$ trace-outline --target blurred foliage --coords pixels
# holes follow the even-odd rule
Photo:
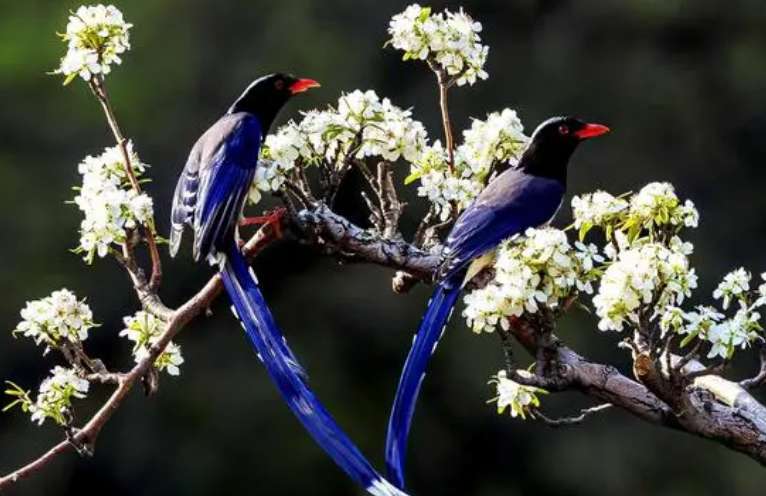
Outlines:
[[[490,46],[489,81],[452,92],[451,103],[456,129],[466,128],[470,118],[507,106],[516,108],[529,130],[548,115],[571,113],[611,125],[614,133],[579,150],[571,166],[571,193],[603,188],[615,193],[636,189],[650,180],[670,180],[701,209],[702,227],[693,236],[703,299],[728,268],[742,264],[757,272],[764,270],[766,196],[761,191],[766,153],[766,12],[758,0],[627,0],[615,3],[596,0],[468,0],[458,3],[484,24],[484,38]],[[434,79],[425,67],[401,62],[397,52],[382,49],[388,19],[407,4],[401,1],[335,0],[232,1],[165,0],[117,3],[134,27],[133,49],[108,80],[120,120],[150,169],[161,231],[166,232],[170,194],[189,147],[253,77],[267,71],[286,70],[322,81],[323,88],[291,103],[280,118],[334,101],[341,90],[372,88],[415,113],[438,137],[439,119]],[[413,433],[410,486],[415,494],[455,495],[650,495],[763,494],[766,473],[754,462],[713,443],[652,427],[615,410],[573,429],[555,430],[498,416],[484,402],[492,394],[485,382],[502,364],[496,341],[491,336],[475,337],[455,318],[426,382]],[[136,391],[102,434],[93,460],[67,455],[9,494],[208,495],[248,492],[273,495],[358,493],[306,435],[279,399],[222,301],[213,318],[195,323],[180,336],[187,362],[179,379],[163,378],[160,395],[148,402]],[[102,327],[86,345],[115,368],[130,365],[129,344],[115,339],[122,317],[136,308],[126,277],[112,261],[99,261],[91,270],[67,250],[75,245],[80,213],[67,204],[80,158],[112,144],[96,104],[81,83],[65,87],[47,74],[65,51],[54,33],[64,28],[71,1],[3,1],[0,17],[0,186],[1,270],[0,329],[13,329],[24,302],[65,286],[88,298]],[[421,286],[404,298],[389,291],[390,271],[368,266],[340,266],[303,248],[284,243],[270,249],[255,265],[277,317],[312,375],[312,384],[360,446],[380,467],[387,414],[401,364],[430,290]],[[19,414],[0,416],[0,472],[38,455],[62,434],[49,424],[37,429]],[[9,332],[0,334],[0,375],[34,388],[52,365],[30,343],[14,341]],[[613,336],[595,333],[595,320],[583,314],[569,318],[560,331],[564,338],[591,357],[626,364]],[[192,265],[187,254],[167,264],[163,296],[171,305],[181,302],[210,275],[209,267]],[[545,407],[567,413],[585,403],[578,395],[546,397]],[[362,218],[352,189],[344,195],[342,209]],[[408,189],[412,205],[405,223],[411,228],[423,208]],[[742,358],[737,371],[745,374],[753,364]]]

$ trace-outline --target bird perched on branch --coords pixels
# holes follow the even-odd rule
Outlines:
[[[448,236],[445,246],[445,258],[437,276],[437,284],[403,368],[389,421],[386,443],[386,462],[390,479],[400,488],[404,488],[404,469],[407,441],[417,398],[427,365],[439,341],[463,286],[478,270],[474,264],[486,263],[485,257],[505,239],[521,234],[527,229],[544,225],[552,220],[562,203],[566,187],[567,164],[576,147],[584,140],[601,135],[610,130],[604,125],[587,123],[572,117],[555,117],[545,121],[535,130],[517,166],[506,170],[493,179],[471,205],[460,215]]]
[[[297,79],[289,75],[271,74],[255,80],[234,103],[227,112],[201,136],[193,147],[175,190],[171,221],[170,252],[173,257],[178,251],[184,226],[191,226],[194,235],[193,254],[195,260],[205,258],[219,266],[223,282],[232,304],[232,309],[241,321],[249,339],[286,402],[316,441],[349,476],[374,496],[407,496],[380,476],[321,404],[306,383],[306,376],[275,322],[259,288],[256,278],[239,248],[237,231],[246,197],[254,177],[261,144],[278,112],[292,96],[320,85],[312,79]]]

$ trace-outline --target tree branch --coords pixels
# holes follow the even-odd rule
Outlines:
[[[0,491],[3,491],[15,483],[37,472],[49,464],[60,455],[79,446],[86,448],[86,452],[92,452],[97,438],[104,426],[119,408],[129,392],[152,368],[155,362],[170,341],[190,322],[206,310],[222,291],[222,283],[220,277],[217,273],[193,296],[176,310],[167,310],[168,317],[165,330],[157,342],[152,345],[147,356],[125,374],[96,374],[87,378],[106,383],[116,383],[117,387],[106,402],[102,406],[81,429],[72,431],[71,438],[58,443],[41,456],[28,464],[0,478]],[[243,252],[251,258],[277,237],[272,225],[265,225],[253,235],[244,247]],[[136,287],[141,299],[141,291]],[[162,304],[157,297],[157,304]]]
[[[575,390],[604,403],[609,403],[647,422],[714,440],[744,454],[766,466],[766,409],[741,386],[716,375],[700,375],[670,398],[666,390],[654,390],[652,381],[640,376],[640,381],[629,378],[611,365],[590,361],[565,345],[552,333],[543,341],[539,337],[540,320],[514,319],[510,334],[536,358],[539,346],[545,346],[545,353],[539,355],[544,363],[532,374],[514,374],[512,378],[518,382],[557,391]],[[0,490],[38,471],[61,454],[78,445],[91,449],[102,428],[115,412],[134,385],[152,369],[152,365],[170,340],[193,319],[205,311],[223,289],[218,274],[177,310],[169,310],[151,290],[145,290],[145,276],[129,255],[117,258],[130,274],[143,307],[167,320],[167,327],[159,341],[152,347],[148,356],[127,373],[104,375],[99,382],[116,383],[117,387],[111,396],[82,429],[74,433],[71,440],[61,442],[37,459],[0,479]],[[329,255],[380,265],[407,272],[424,281],[430,282],[441,261],[439,250],[427,252],[398,239],[390,239],[355,225],[320,203],[316,208],[301,210],[293,220],[299,228],[299,241],[318,246]],[[276,237],[272,225],[265,225],[249,240],[244,249],[248,255],[253,255]],[[677,369],[680,362],[683,376],[698,375],[704,366],[691,358],[671,355],[671,369]]]

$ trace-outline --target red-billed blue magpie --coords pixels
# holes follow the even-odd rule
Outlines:
[[[241,321],[251,342],[286,402],[316,441],[349,476],[375,496],[407,496],[380,476],[334,420],[307,385],[307,378],[278,328],[258,286],[257,280],[239,249],[237,229],[247,194],[253,179],[262,142],[278,112],[291,96],[320,85],[311,79],[299,79],[283,74],[271,74],[255,80],[220,119],[201,136],[193,147],[176,187],[171,218],[170,253],[175,256],[180,245],[181,235],[185,225],[191,226],[194,234],[193,256],[195,260],[205,258],[219,265],[224,285],[233,305],[232,309]]]
[[[445,245],[444,260],[437,275],[437,284],[403,368],[389,421],[385,453],[389,478],[400,488],[404,489],[404,467],[408,436],[420,387],[429,361],[444,330],[468,273],[470,264],[495,248],[505,239],[522,233],[528,228],[541,226],[551,221],[562,203],[566,188],[567,164],[578,144],[586,139],[601,135],[609,131],[606,126],[586,123],[573,117],[555,117],[545,121],[535,130],[517,166],[504,171],[491,181],[470,206],[460,215],[448,236]]]

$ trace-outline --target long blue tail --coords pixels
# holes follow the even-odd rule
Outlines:
[[[404,489],[404,468],[408,436],[421,384],[424,377],[427,365],[443,333],[461,289],[460,285],[448,280],[442,282],[436,287],[407,358],[401,376],[389,421],[386,442],[386,463],[389,477],[399,488]]]
[[[407,496],[376,472],[364,456],[337,424],[307,385],[303,371],[285,341],[272,316],[246,261],[234,243],[231,244],[221,271],[222,277],[226,290],[251,342],[272,379],[290,408],[315,440],[350,477],[374,496]]]

